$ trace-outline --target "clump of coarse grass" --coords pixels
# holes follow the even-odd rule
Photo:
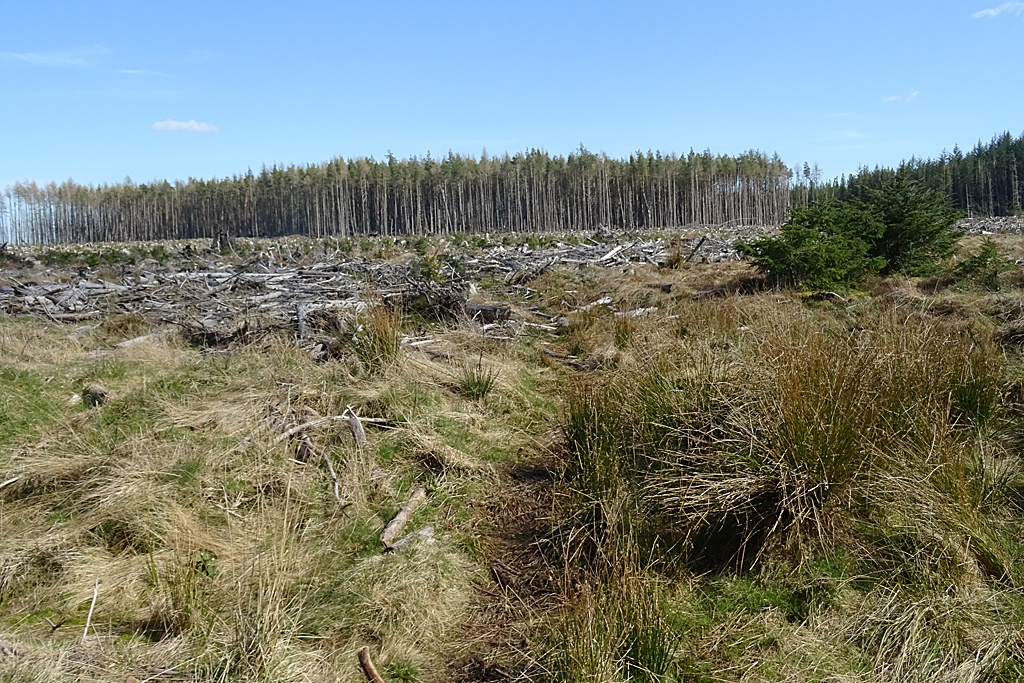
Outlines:
[[[1018,680],[1021,669],[1021,646],[1013,620],[1019,613],[1019,595],[1010,596],[1006,591],[961,594],[955,591],[935,592],[920,591],[908,586],[881,585],[867,594],[858,612],[841,625],[836,635],[847,640],[871,659],[871,681],[957,681]]]
[[[492,366],[484,367],[482,353],[476,363],[463,363],[461,370],[459,389],[461,395],[471,400],[482,400],[493,390],[498,378],[498,372]]]
[[[765,666],[765,675],[793,676],[849,673],[871,681],[1012,680],[1019,671],[1019,645],[1010,625],[1019,611],[1018,574],[1021,466],[1011,447],[1001,398],[1004,361],[987,328],[910,311],[866,309],[851,324],[814,309],[759,310],[746,304],[742,320],[747,328],[724,343],[710,330],[695,328],[681,339],[642,338],[630,354],[645,361],[625,364],[610,373],[576,376],[567,387],[563,419],[565,492],[560,530],[568,566],[587,570],[572,592],[583,596],[589,579],[625,571],[629,557],[644,556],[650,575],[674,576],[684,559],[688,568],[732,577],[729,567],[754,568],[759,585],[750,588],[751,614],[732,617],[708,607],[714,627],[683,642],[663,622],[658,635],[675,643],[667,675],[731,675],[736,667]],[[620,608],[607,602],[592,610],[580,598],[568,607],[551,678],[570,680],[643,680],[644,673],[626,672],[626,626],[615,627]],[[855,578],[833,579],[799,571],[784,581],[770,570],[771,560],[788,558],[794,567],[809,567],[813,557],[838,557],[849,551]],[[804,628],[821,630],[820,638],[808,638]]]
[[[459,627],[474,597],[467,562],[442,541],[420,543],[399,553],[364,555],[340,569],[323,573],[336,560],[326,547],[311,568],[323,574],[323,581],[309,584],[309,596],[312,601],[302,614],[303,633],[319,638],[326,650],[355,653],[363,644],[374,643],[374,662],[381,670],[396,665],[400,668],[416,667],[426,679],[442,675],[451,652],[445,652],[443,644],[459,637]]]
[[[53,648],[41,647],[39,643],[24,644],[20,643],[16,645],[7,638],[0,635],[0,640],[8,648],[14,646],[13,650],[0,655],[0,679],[7,683],[56,683],[67,680],[67,673],[63,670],[62,663],[68,653],[65,648]]]
[[[992,422],[999,408],[1001,360],[993,344],[953,324],[915,315],[864,317],[865,330],[840,330],[784,312],[747,317],[756,325],[729,347],[681,342],[649,348],[654,357],[645,364],[633,364],[606,378],[586,378],[569,385],[563,428],[567,443],[566,480],[584,514],[581,523],[598,547],[608,539],[610,510],[633,511],[617,532],[648,543],[672,541],[698,555],[713,547],[717,560],[748,562],[758,558],[770,541],[800,553],[806,542],[829,544],[851,514],[855,501],[881,476],[908,471],[928,461],[928,454],[950,451]],[[707,354],[725,360],[720,370],[708,372]]]
[[[632,345],[635,336],[637,332],[637,324],[634,318],[627,316],[616,316],[614,322],[614,344],[617,349],[625,349]]]
[[[665,602],[656,578],[638,570],[625,569],[575,588],[573,596],[562,609],[560,619],[553,633],[556,644],[545,666],[548,679],[565,683],[591,681],[659,681],[670,679],[679,672],[674,655],[675,637],[665,609]]]
[[[230,630],[225,630],[215,642],[215,652],[219,651],[222,675],[240,677],[246,680],[272,681],[290,678],[288,669],[292,659],[298,627],[298,618],[303,610],[301,595],[293,590],[295,567],[292,560],[285,556],[285,544],[276,544],[267,552],[261,553],[252,558],[243,573],[244,579],[237,582],[235,600],[229,611]]]
[[[121,314],[107,318],[97,326],[95,333],[111,341],[120,341],[135,338],[144,334],[150,329],[149,324],[139,316],[134,314]]]
[[[350,327],[348,335],[343,340],[346,347],[350,349],[368,374],[380,374],[396,364],[401,354],[401,327],[402,319],[401,312],[381,304],[373,304],[355,317],[354,325]]]

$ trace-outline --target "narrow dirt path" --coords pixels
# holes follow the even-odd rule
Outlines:
[[[451,663],[451,680],[467,682],[520,680],[543,664],[535,659],[542,650],[533,641],[540,625],[560,603],[562,563],[551,540],[551,530],[554,517],[554,485],[557,475],[557,461],[552,449],[559,434],[552,430],[533,445],[520,450],[520,461],[498,473],[496,485],[486,498],[475,503],[475,532],[479,535],[487,568],[487,584],[478,585],[480,603],[465,626],[465,650]]]

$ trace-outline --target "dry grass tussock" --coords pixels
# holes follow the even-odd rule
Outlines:
[[[0,655],[0,680],[360,681],[355,652],[368,645],[385,680],[682,681],[1011,681],[1024,676],[1022,497],[1020,351],[1004,328],[1021,315],[1014,290],[983,294],[951,287],[934,294],[913,281],[874,283],[870,291],[816,299],[793,292],[753,291],[744,265],[690,265],[672,269],[549,271],[530,283],[532,299],[511,301],[518,317],[541,326],[499,329],[466,320],[430,325],[379,305],[329,328],[337,346],[317,359],[288,334],[267,335],[225,354],[205,354],[173,336],[121,349],[116,343],[152,330],[122,318],[71,339],[67,328],[24,321],[0,320],[0,555],[0,641],[17,645],[19,655]],[[380,532],[420,486],[428,493],[402,533],[412,541],[387,553]],[[103,384],[108,400],[94,409],[69,400],[86,383]],[[347,417],[363,416],[367,444],[357,445]],[[429,341],[409,346],[402,333]]]
[[[664,316],[636,320],[625,331],[620,318],[592,309],[573,314],[565,336],[577,357],[615,347],[620,353],[599,372],[570,379],[563,422],[566,446],[561,537],[567,562],[587,568],[596,596],[583,593],[569,601],[553,633],[564,640],[557,680],[661,680],[665,677],[724,680],[1012,680],[1020,673],[1021,651],[1014,624],[1022,606],[1019,574],[1022,468],[1010,379],[1019,360],[994,344],[992,322],[982,317],[935,315],[928,302],[881,296],[813,306],[785,294],[766,293],[714,301],[680,299],[664,305]],[[672,653],[666,658],[629,624],[639,618],[609,617],[638,608],[653,599],[662,615],[649,617]],[[648,577],[647,598],[623,594],[608,577],[627,572]],[[705,576],[681,604],[658,587],[693,572]]]
[[[552,403],[533,389],[530,370],[503,346],[498,354],[475,352],[479,366],[494,370],[488,391],[469,397],[458,385],[463,366],[457,361],[430,361],[397,346],[401,318],[374,308],[355,323],[354,355],[319,364],[287,338],[265,337],[228,355],[204,355],[171,338],[118,350],[114,344],[141,331],[133,328],[68,341],[66,328],[18,322],[1,324],[3,347],[19,347],[4,366],[6,416],[0,433],[3,471],[17,478],[0,489],[0,598],[2,639],[16,641],[24,654],[0,659],[0,676],[6,680],[71,680],[80,675],[101,680],[185,675],[192,680],[361,680],[354,653],[369,644],[384,675],[404,680],[443,680],[463,642],[479,638],[463,627],[486,579],[466,530],[475,526],[465,501],[485,496],[496,469],[530,438],[526,427],[550,420]],[[413,516],[405,533],[432,529],[398,553],[384,553],[378,535],[416,485],[429,487],[428,503]],[[358,414],[386,421],[366,424],[369,444],[357,448],[346,420],[329,420],[351,407]],[[109,395],[102,407],[90,409],[69,400],[85,381],[102,383]],[[465,331],[441,329],[439,345],[457,346]],[[308,423],[312,426],[282,439],[289,428]],[[92,607],[89,638],[80,638]]]

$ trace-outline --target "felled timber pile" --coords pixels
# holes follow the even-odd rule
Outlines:
[[[297,303],[303,303],[309,311],[321,308],[354,306],[358,304],[358,285],[352,275],[326,270],[282,270],[278,272],[248,272],[242,267],[224,266],[218,269],[175,272],[142,272],[125,276],[119,284],[84,276],[62,283],[38,284],[14,282],[6,294],[0,292],[0,305],[9,314],[28,315],[63,322],[90,320],[118,313],[135,314],[153,323],[170,323],[182,326],[189,334],[208,337],[207,343],[215,343],[215,338],[239,327],[240,321],[257,319],[284,322],[295,318]]]
[[[957,228],[971,234],[999,233],[1020,234],[1024,233],[1024,217],[976,217],[961,219],[957,224]]]
[[[436,271],[424,275],[413,256],[403,261],[353,259],[336,251],[315,262],[269,258],[266,251],[243,263],[229,264],[211,249],[200,253],[190,247],[164,265],[151,261],[124,268],[119,283],[100,278],[91,267],[49,276],[57,281],[38,283],[27,278],[44,274],[25,272],[24,268],[0,270],[0,312],[69,323],[96,320],[115,314],[134,314],[154,324],[176,324],[196,341],[211,347],[241,337],[256,327],[263,330],[298,325],[301,337],[305,320],[319,312],[362,308],[371,300],[409,304],[417,300],[441,317],[464,312],[475,283],[486,277],[529,294],[528,282],[550,268],[595,266],[625,268],[639,263],[664,267],[690,260],[719,261],[738,258],[729,240],[708,235],[669,243],[661,239],[611,239],[602,235],[605,241],[589,239],[579,244],[559,242],[545,248],[490,246],[472,254],[439,260]],[[503,312],[470,307],[469,315],[489,324],[500,321]]]
[[[707,262],[719,262],[739,259],[731,239],[708,234],[703,236],[680,241],[677,252],[666,240],[656,239],[615,241],[608,245],[594,240],[581,244],[558,243],[551,247],[533,250],[528,247],[508,248],[500,246],[488,249],[483,257],[468,259],[464,263],[473,275],[498,273],[506,276],[506,281],[514,284],[519,281],[527,281],[546,269],[557,266],[578,266],[625,267],[630,265],[647,263],[660,267],[669,267],[678,253],[685,259],[689,258]]]

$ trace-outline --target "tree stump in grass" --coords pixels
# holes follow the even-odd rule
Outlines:
[[[105,388],[97,384],[89,384],[84,387],[82,393],[83,402],[90,407],[99,407],[106,401],[108,394]]]

